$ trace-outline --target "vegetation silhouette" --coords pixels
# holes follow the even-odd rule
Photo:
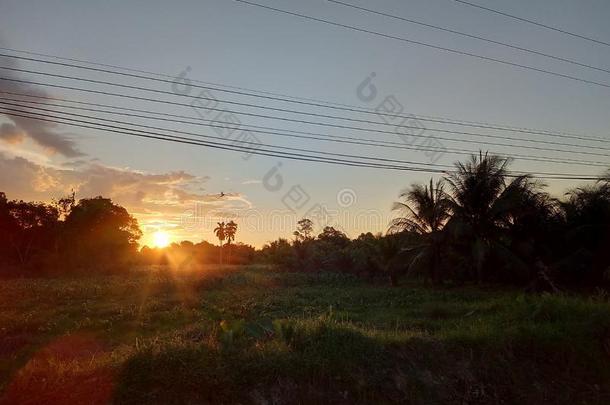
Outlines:
[[[226,237],[227,243],[227,247],[229,259],[229,262],[231,259],[231,242],[235,240],[235,235],[237,231],[237,224],[232,220],[225,225],[225,227],[224,232]]]
[[[435,283],[450,282],[500,283],[521,285],[537,290],[556,291],[559,284],[563,288],[608,287],[610,280],[610,178],[607,172],[596,184],[570,190],[561,201],[544,192],[545,185],[526,174],[515,176],[507,171],[512,160],[481,152],[464,162],[457,162],[454,170],[435,182],[432,178],[427,185],[413,184],[399,194],[400,200],[392,205],[398,216],[390,224],[386,235],[363,234],[351,241],[334,228],[327,226],[317,238],[307,237],[303,225],[309,230],[314,226],[307,218],[298,222],[294,242],[281,239],[263,246],[260,256],[263,260],[291,270],[304,271],[333,271],[389,277],[394,286],[401,274],[422,277]]]
[[[325,271],[356,274],[370,279],[387,277],[394,286],[403,275],[428,280],[435,284],[450,282],[498,283],[520,285],[535,291],[595,287],[608,288],[610,278],[610,172],[605,173],[596,183],[571,189],[560,199],[554,198],[544,191],[545,185],[526,174],[515,176],[508,171],[511,160],[480,152],[464,162],[456,163],[455,169],[440,179],[431,179],[425,184],[414,184],[401,192],[393,208],[397,214],[385,235],[365,233],[352,240],[342,231],[331,226],[324,226],[315,237],[315,222],[306,217],[297,222],[293,241],[282,239],[270,242],[259,250],[235,241],[238,226],[235,221],[219,222],[213,231],[220,243],[217,247],[205,241],[197,243],[184,241],[164,249],[137,248],[142,233],[136,220],[124,208],[101,196],[76,200],[75,193],[48,203],[10,200],[0,192],[0,270],[2,275],[53,274],[68,272],[102,272],[119,271],[135,264],[158,264],[183,269],[209,263],[234,264],[265,263],[287,270],[303,272]]]
[[[444,190],[444,180],[438,180],[435,185],[431,179],[428,186],[413,184],[410,189],[402,191],[399,197],[405,201],[394,203],[393,210],[398,211],[402,216],[393,220],[389,228],[389,233],[400,233],[411,232],[420,236],[421,243],[410,248],[406,248],[404,252],[412,255],[408,270],[411,274],[420,267],[427,267],[427,272],[435,283],[439,281],[440,276],[439,271],[441,257],[441,248],[445,240],[442,230],[451,214],[452,201]]]
[[[76,201],[74,195],[60,199],[52,204],[8,200],[4,193],[0,193],[0,264],[4,274],[56,273],[76,271],[115,271],[126,267],[133,263],[137,256],[138,240],[143,236],[136,219],[129,214],[126,209],[115,204],[109,199],[98,197]]]
[[[219,240],[220,246],[219,255],[220,253],[220,263],[222,266],[223,262],[223,255],[222,257],[223,249],[223,241],[224,241],[226,237],[225,228],[225,223],[223,222],[219,222],[214,230],[214,232],[216,236]]]

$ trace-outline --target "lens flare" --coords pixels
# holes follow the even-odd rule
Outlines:
[[[164,232],[160,231],[157,231],[153,236],[153,243],[155,247],[159,248],[163,248],[167,247],[170,243],[170,239],[168,234]]]

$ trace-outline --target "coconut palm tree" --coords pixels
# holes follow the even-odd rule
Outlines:
[[[435,185],[431,178],[429,185],[414,184],[409,188],[400,193],[400,197],[403,201],[394,203],[393,210],[399,212],[401,216],[393,220],[390,226],[389,233],[399,233],[408,232],[420,235],[422,243],[403,251],[404,255],[409,256],[409,273],[422,269],[432,278],[433,282],[439,281],[440,276],[439,272],[441,249],[444,242],[443,227],[451,215],[451,201],[444,190],[444,180],[438,180]]]
[[[224,222],[219,222],[218,221],[217,226],[214,230],[215,235],[216,235],[219,240],[220,244],[220,263],[222,266],[223,260],[222,261],[223,242],[226,237],[226,226]]]
[[[475,271],[474,278],[480,283],[484,277],[483,270],[493,254],[504,264],[510,264],[512,269],[524,271],[525,265],[506,247],[507,231],[519,214],[523,212],[524,202],[537,193],[541,185],[535,182],[527,175],[509,176],[508,167],[511,159],[481,153],[474,155],[465,163],[457,162],[455,171],[445,177],[450,188],[452,217],[446,227],[451,233],[457,245],[460,245],[469,267]]]
[[[435,185],[432,179],[430,179],[429,185],[414,184],[408,189],[402,191],[399,196],[404,202],[395,202],[392,209],[399,212],[402,216],[393,220],[389,229],[394,233],[408,231],[417,233],[422,235],[438,231],[442,228],[447,220],[450,216],[450,209],[451,205],[447,195],[444,190],[444,180],[438,180]]]
[[[226,237],[227,243],[228,244],[235,240],[235,235],[237,231],[237,224],[232,220],[226,224],[225,227],[224,232]]]
[[[237,224],[232,220],[225,225],[225,229],[224,231],[229,249],[229,264],[231,260],[231,251],[230,246],[231,242],[235,240],[235,235],[237,231]]]
[[[559,254],[564,257],[557,265],[567,277],[569,282],[579,282],[586,281],[598,284],[610,275],[610,252],[608,248],[610,244],[610,182],[601,182],[597,184],[585,186],[571,190],[566,195],[568,199],[560,204],[564,214],[565,231],[563,235],[565,239],[565,248]]]

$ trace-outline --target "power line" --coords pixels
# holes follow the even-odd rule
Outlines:
[[[466,33],[436,25],[430,24],[415,20],[374,10],[348,3],[336,0],[328,0],[329,2],[359,10],[365,12],[391,18],[418,25],[470,38],[498,45],[544,57],[563,62],[607,73],[610,73],[610,70],[603,68],[580,62],[570,59],[553,55],[527,48],[471,34]]]
[[[75,124],[75,123],[63,121],[80,121],[61,117],[56,117],[60,119],[46,118],[44,114],[40,114],[23,111],[27,114],[36,114],[44,118],[7,111],[1,111],[3,114],[41,121],[63,124],[77,127],[94,129],[146,138],[163,140],[202,146],[233,151],[238,151],[267,156],[325,163],[345,164],[351,166],[414,171],[434,173],[447,173],[447,171],[439,169],[432,169],[379,164],[354,161],[339,159],[325,158],[300,154],[294,154],[278,151],[271,151],[231,145],[202,141],[194,139],[172,135],[155,133],[150,131],[142,131],[129,128],[125,128],[113,129],[106,124],[90,123],[94,125]],[[591,178],[570,178],[565,180],[578,179],[593,179]]]
[[[323,19],[318,18],[303,14],[254,3],[244,0],[235,0],[235,1],[253,6],[262,8],[276,12],[294,16],[305,19],[343,28],[376,36],[430,48],[464,56],[468,56],[482,60],[533,71],[580,82],[603,87],[610,88],[610,84],[599,82],[544,69],[496,58],[481,55],[473,53],[440,46],[383,33]]]
[[[396,135],[396,132],[312,121],[252,113],[209,107],[204,108],[208,110],[256,117],[321,126]],[[610,150],[604,147],[547,141],[516,138],[505,136],[438,129],[426,128],[426,131],[496,139],[500,139],[552,145],[566,146],[578,148],[598,150]],[[86,92],[141,100],[153,102],[160,102],[175,105],[185,106],[193,108],[192,104],[188,104],[128,95],[103,91],[25,80],[0,77],[0,80]],[[223,102],[252,107],[306,115],[323,118],[329,118],[378,125],[391,126],[396,130],[400,128],[421,130],[421,127],[401,125],[396,125],[352,118],[342,117],[291,110],[275,108],[253,104],[227,101]],[[0,69],[18,71],[81,81],[98,84],[102,84],[131,89],[146,91],[162,94],[189,97],[186,95],[161,90],[109,82],[41,72],[30,71],[22,69],[10,68],[0,66]],[[517,147],[521,148],[584,154],[598,156],[608,156],[600,153],[579,151],[579,152],[522,145],[486,142],[479,143],[497,146]],[[457,142],[473,143],[473,141],[438,136],[436,139]],[[428,137],[421,134],[408,134],[414,137]],[[201,100],[211,100],[207,98],[200,97]]]
[[[356,159],[375,160],[386,162],[405,164],[417,164],[426,166],[443,167],[452,167],[449,165],[445,165],[432,163],[416,162],[358,155],[343,154],[306,149],[272,145],[262,143],[247,141],[239,141],[242,143],[300,152],[312,153]],[[65,113],[48,109],[38,109],[77,117],[91,119],[118,124],[133,126],[143,128],[173,132],[193,136],[210,139],[214,139],[226,141],[223,137],[201,134],[192,132],[173,129],[140,124],[136,124],[131,122],[120,121],[73,113]],[[6,110],[40,115],[46,117],[66,120],[89,124],[102,125],[112,128],[125,129],[124,127],[108,124],[101,124],[89,121],[50,115],[42,113],[34,112],[6,107],[1,107]],[[132,128],[126,128],[132,130]]]
[[[334,158],[323,158],[316,156],[253,148],[234,145],[229,146],[225,144],[198,140],[172,135],[162,134],[149,131],[142,131],[130,128],[61,117],[51,116],[50,115],[17,110],[4,107],[0,107],[5,111],[0,111],[8,115],[31,119],[105,131],[147,138],[171,141],[228,150],[239,151],[276,157],[325,163],[343,164],[361,167],[402,170],[445,174],[452,171],[429,168],[412,167],[363,162]],[[533,176],[541,179],[564,180],[597,180],[597,177],[572,175],[556,173],[537,173],[541,176]],[[131,125],[154,128],[164,131],[183,133],[189,132],[126,123]],[[510,174],[510,177],[517,177],[523,174]],[[318,151],[313,151],[313,153],[325,153]],[[271,146],[275,148],[285,148],[283,147]],[[76,125],[72,122],[81,122]],[[34,114],[40,117],[31,116]],[[202,134],[192,134],[198,136]],[[100,118],[92,118],[100,120]]]
[[[115,65],[74,58],[68,58],[55,55],[16,49],[12,48],[0,47],[0,50],[7,51],[29,55],[38,56],[60,60],[68,61],[97,66],[108,67],[116,69],[172,79],[172,81],[176,79],[175,75],[172,75],[131,68]],[[190,81],[207,85],[211,85],[251,92],[279,97],[283,97],[295,100],[308,101],[330,105],[358,108],[357,106],[327,101],[304,97],[300,97],[261,90],[255,90],[238,86],[216,83],[190,78]]]
[[[432,148],[420,146],[416,147],[410,147],[398,142],[384,141],[369,139],[299,131],[295,131],[250,125],[245,127],[261,128],[262,130],[238,127],[228,127],[224,125],[235,125],[235,123],[213,120],[199,119],[181,115],[162,113],[154,111],[112,106],[96,103],[81,102],[68,100],[64,101],[107,108],[111,108],[148,114],[159,115],[164,117],[181,118],[175,119],[152,117],[144,115],[71,106],[66,105],[15,99],[0,97],[0,104],[4,104],[24,108],[32,108],[44,111],[59,113],[64,112],[43,108],[19,105],[9,101],[65,108],[109,114],[187,124],[232,130],[245,130],[255,133],[302,139],[318,140],[343,144],[349,144],[409,150],[437,152],[464,155],[469,155],[479,152],[474,150],[441,148]],[[522,160],[549,163],[556,163],[574,165],[606,167],[610,166],[610,162],[587,161],[565,158],[559,159],[542,156],[537,156],[517,154],[511,154],[511,157],[518,158]],[[208,122],[209,123],[187,121],[184,119]],[[502,156],[502,153],[491,151],[491,153]],[[291,134],[276,131],[295,132]],[[45,99],[53,99],[49,97],[39,97]]]
[[[571,32],[558,28],[547,25],[531,20],[513,15],[476,4],[467,1],[459,0],[453,0],[462,4],[477,8],[497,14],[534,25],[547,29],[592,42],[610,47],[610,43],[606,42],[582,35]]]
[[[273,107],[256,104],[226,100],[222,100],[224,103],[247,107],[256,108],[279,112],[290,113],[315,117],[320,118],[335,119],[376,125],[389,126],[394,128],[417,129],[421,129],[420,127],[401,125],[397,125],[389,123],[317,113],[290,109]],[[0,66],[0,69],[19,72],[85,82],[90,83],[107,85],[125,88],[145,91],[176,96],[192,97],[184,94],[179,94],[167,91],[106,81],[51,73],[10,67]],[[526,142],[538,143],[585,148],[600,149],[598,147],[538,140],[518,138],[497,135],[493,138],[525,141]],[[431,128],[426,128],[426,130],[438,132],[466,135],[480,136],[482,134],[460,131],[446,130]],[[603,141],[599,139],[582,137],[551,135],[562,138],[568,138],[598,142],[610,142],[610,140]],[[198,96],[198,99],[209,101],[219,101],[213,98]],[[386,116],[394,118],[399,117],[391,114],[379,114],[382,116]],[[352,110],[355,112],[363,112],[372,113],[365,110],[360,111]],[[414,118],[407,116],[400,116],[406,118]],[[158,80],[153,78],[147,78],[151,80]],[[232,112],[228,110],[221,110],[223,111]],[[115,73],[121,75],[121,72]],[[549,136],[549,134],[543,134]]]
[[[193,78],[188,79],[192,82],[227,88],[273,96],[278,100],[287,102],[306,101],[311,103],[300,103],[300,104],[331,108],[336,107],[348,107],[342,110],[349,111],[367,113],[398,118],[416,118],[420,121],[472,127],[534,134],[600,142],[609,142],[608,139],[597,137],[586,137],[582,135],[565,132],[511,126],[503,124],[495,124],[477,121],[459,120],[451,118],[409,113],[405,114],[383,114],[372,108],[368,109],[348,104],[295,96],[260,90],[255,90],[242,87],[204,81]],[[72,58],[65,58],[59,56],[1,47],[1,50],[61,60],[111,68],[172,79],[172,83],[176,80],[175,76],[136,69]],[[225,89],[208,87],[210,89],[220,91]],[[208,88],[203,86],[191,85],[195,88]],[[71,67],[86,68],[82,66],[71,65]],[[16,56],[7,56],[5,57],[20,58]],[[44,63],[51,63],[49,60]],[[250,95],[244,92],[243,95]]]

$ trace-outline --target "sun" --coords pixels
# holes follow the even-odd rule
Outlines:
[[[168,246],[170,243],[169,235],[165,232],[161,231],[158,231],[153,234],[153,241],[154,247],[160,248],[164,248]]]

